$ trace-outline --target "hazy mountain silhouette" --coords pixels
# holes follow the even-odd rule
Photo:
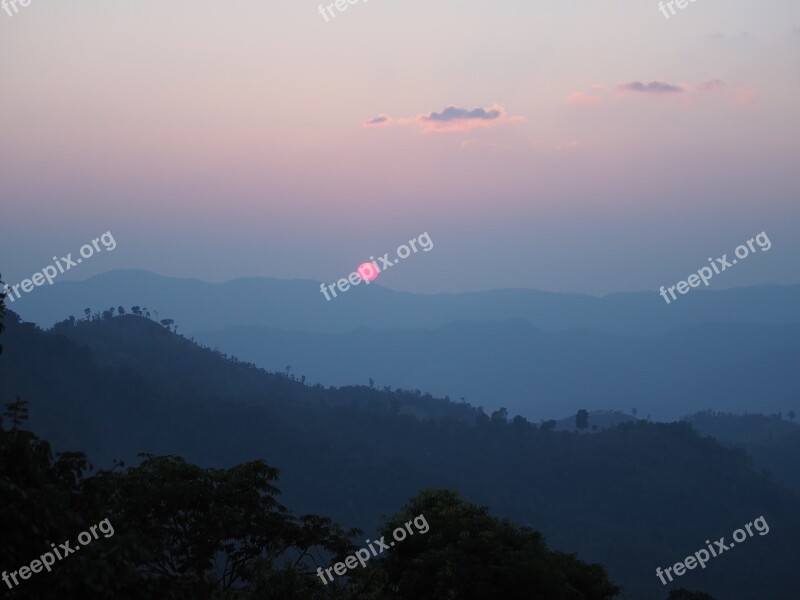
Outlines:
[[[166,278],[142,271],[115,271],[81,282],[42,287],[10,307],[45,326],[70,314],[81,316],[87,306],[99,311],[117,305],[146,307],[158,318],[174,318],[182,331],[209,345],[271,370],[282,370],[288,364],[311,381],[333,386],[367,382],[371,377],[382,386],[422,389],[438,395],[464,399],[493,411],[501,405],[533,419],[560,417],[582,407],[588,410],[639,408],[642,415],[673,419],[698,410],[779,412],[790,409],[800,390],[800,380],[795,367],[800,357],[800,286],[773,286],[713,292],[698,290],[667,306],[655,292],[598,297],[516,290],[460,294],[419,295],[394,292],[375,284],[356,288],[327,303],[313,281],[263,279],[240,279],[221,284]]]
[[[723,444],[732,447],[745,449],[753,458],[754,467],[767,471],[784,486],[800,494],[800,471],[797,466],[800,462],[800,424],[785,420],[778,415],[769,415],[755,414],[739,415],[702,412],[685,418],[702,435],[710,435]],[[793,413],[792,418],[797,418]]]
[[[363,327],[378,329],[407,328],[435,328],[456,320],[484,321],[523,319],[545,330],[581,328],[632,335],[663,333],[680,326],[709,322],[761,323],[767,324],[800,323],[800,285],[741,288],[723,291],[695,290],[667,306],[657,292],[612,294],[604,297],[513,289],[471,293],[426,295],[395,292],[381,286],[379,280],[368,286],[361,284],[329,302],[320,294],[318,282],[306,280],[282,280],[266,278],[236,279],[218,285],[191,279],[173,279],[138,270],[116,270],[79,282],[58,282],[52,286],[40,287],[8,306],[27,320],[48,327],[70,315],[81,316],[85,307],[100,311],[112,306],[146,306],[176,320],[187,333],[236,326],[262,326],[288,330],[336,333]]]
[[[288,363],[313,381],[337,385],[374,379],[378,384],[424,389],[438,395],[448,395],[495,409],[500,405],[532,419],[559,417],[580,407],[590,410],[639,408],[640,414],[672,419],[702,409],[744,412],[758,410],[772,412],[785,411],[795,405],[800,389],[800,374],[795,366],[800,362],[800,325],[769,325],[713,323],[681,327],[664,334],[638,338],[588,330],[544,331],[523,320],[488,323],[458,322],[430,330],[359,330],[342,334],[313,334],[262,328],[236,328],[198,334],[199,339],[271,370]]]

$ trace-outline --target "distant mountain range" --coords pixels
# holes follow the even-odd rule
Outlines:
[[[379,329],[436,328],[455,321],[503,321],[521,319],[542,330],[590,329],[602,332],[636,336],[666,333],[678,327],[711,322],[769,324],[800,323],[800,285],[755,287],[718,291],[696,290],[667,306],[657,292],[611,294],[605,297],[514,289],[470,293],[425,295],[396,292],[383,287],[376,282],[368,286],[362,284],[328,303],[319,291],[319,282],[262,278],[238,279],[219,284],[190,279],[173,279],[138,270],[116,270],[79,282],[58,282],[52,286],[39,287],[8,306],[27,320],[47,327],[71,315],[81,317],[86,307],[98,312],[110,307],[138,305],[159,313],[160,318],[174,318],[183,332],[193,333],[236,327],[262,327],[314,333],[343,333],[359,328]]]
[[[501,406],[534,420],[554,418],[583,408],[590,410],[611,409],[671,420],[698,410],[781,412],[800,408],[800,370],[800,286],[774,286],[711,292],[698,290],[667,306],[656,293],[613,294],[605,297],[512,290],[458,294],[422,295],[393,292],[375,284],[358,288],[330,302],[325,301],[316,282],[296,280],[242,279],[220,284],[167,278],[141,271],[114,271],[88,280],[41,287],[10,306],[27,319],[47,327],[71,314],[81,318],[86,307],[98,312],[114,307],[145,306],[157,319],[174,319],[180,331],[210,346],[276,372],[290,366],[313,382],[338,386],[374,380],[378,385],[422,390],[485,406],[490,412]]]

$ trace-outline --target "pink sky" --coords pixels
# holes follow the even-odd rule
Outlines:
[[[798,198],[800,6],[787,1],[696,2],[667,22],[653,3],[485,3],[370,0],[325,23],[313,3],[185,2],[116,6],[89,0],[70,6],[35,2],[12,18],[0,12],[0,202],[5,231],[0,241],[3,276],[20,278],[100,232],[115,230],[119,249],[80,274],[128,266],[213,280],[256,275],[329,280],[420,232],[429,230],[438,247],[419,264],[382,278],[381,285],[416,291],[528,287],[597,293],[652,288],[765,229],[775,243],[768,263],[742,269],[727,284],[798,282]]]

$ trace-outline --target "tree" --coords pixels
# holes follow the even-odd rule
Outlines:
[[[795,412],[792,410],[790,410],[787,414],[788,418],[793,422],[796,416]]]
[[[117,310],[120,316],[124,316],[126,312],[123,306],[119,306]]]
[[[101,483],[113,491],[111,520],[120,531],[138,532],[129,553],[139,572],[147,579],[162,579],[162,586],[176,594],[190,594],[211,598],[243,587],[254,594],[242,597],[277,597],[275,588],[284,586],[287,578],[308,594],[296,598],[309,597],[316,579],[313,559],[322,551],[341,558],[355,550],[350,538],[361,533],[356,529],[345,531],[327,518],[315,515],[293,516],[276,498],[280,492],[276,486],[279,471],[259,460],[224,469],[200,468],[179,457],[142,455],[145,461],[123,473],[104,472]]]
[[[136,306],[132,306],[131,308],[131,312],[136,316],[142,316],[142,309],[138,305]]]
[[[168,329],[174,324],[174,320],[172,319],[165,319],[160,321],[161,325]]]
[[[7,405],[6,415],[12,415],[13,428],[7,431],[0,418],[0,526],[4,534],[0,554],[0,564],[25,565],[51,543],[70,539],[107,518],[113,535],[99,538],[76,557],[65,561],[48,577],[35,578],[25,583],[24,596],[13,594],[9,597],[54,600],[62,598],[88,598],[130,600],[205,598],[233,598],[251,600],[259,598],[286,598],[292,600],[310,599],[321,585],[316,576],[316,564],[328,559],[341,560],[356,549],[350,540],[361,532],[354,529],[345,531],[329,519],[315,515],[294,516],[276,500],[278,470],[258,460],[226,469],[203,469],[175,456],[155,457],[145,455],[141,465],[120,472],[123,463],[88,478],[89,467],[83,453],[65,452],[54,457],[47,442],[17,427],[25,421],[25,402]],[[335,594],[325,598],[344,598]]]
[[[575,423],[576,429],[581,430],[587,429],[589,425],[588,421],[589,415],[588,411],[584,409],[580,409],[577,413]]]
[[[86,316],[86,320],[88,321],[91,313],[91,309],[90,308],[86,308],[85,307],[84,312]]]
[[[446,490],[425,490],[414,498],[397,514],[386,519],[381,531],[387,542],[394,539],[393,532],[404,527],[406,522],[414,522],[413,532],[377,560],[370,560],[365,568],[353,572],[352,578],[357,598],[379,598],[387,600],[440,600],[444,598],[480,599],[521,598],[546,598],[550,600],[569,600],[577,598],[608,600],[618,595],[620,589],[609,581],[607,573],[600,565],[584,563],[574,556],[549,550],[539,532],[490,516],[487,509],[462,500],[457,492]]]
[[[557,425],[557,421],[552,419],[551,420],[545,421],[541,423],[540,428],[541,430],[546,431],[553,431]]]
[[[638,412],[637,408],[633,407],[635,408],[632,408],[631,413],[635,418]]]
[[[494,423],[498,423],[503,424],[507,423],[508,413],[506,408],[502,407],[496,411],[492,412],[491,417],[491,421]]]

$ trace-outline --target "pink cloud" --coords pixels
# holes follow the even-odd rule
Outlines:
[[[724,82],[718,79],[713,79],[702,83],[697,87],[701,91],[719,91],[723,90],[727,86]]]
[[[443,132],[467,132],[477,128],[489,129],[503,124],[527,121],[523,116],[508,116],[503,105],[499,104],[494,104],[487,108],[480,107],[472,109],[468,109],[450,106],[439,112],[432,112],[408,118],[393,119],[387,115],[381,115],[365,122],[363,126],[368,127],[395,125],[409,125],[416,126],[422,133]]]
[[[696,89],[701,92],[716,92],[725,94],[736,106],[752,106],[758,104],[758,95],[754,89],[742,83],[736,83],[729,85],[719,79],[714,79],[700,84]]]
[[[755,90],[743,84],[735,84],[733,87],[733,92],[736,106],[753,106],[759,103],[759,99]]]
[[[575,92],[566,97],[566,103],[573,106],[586,107],[594,107],[602,104],[603,100],[599,95],[593,94],[586,94],[582,92]]]

